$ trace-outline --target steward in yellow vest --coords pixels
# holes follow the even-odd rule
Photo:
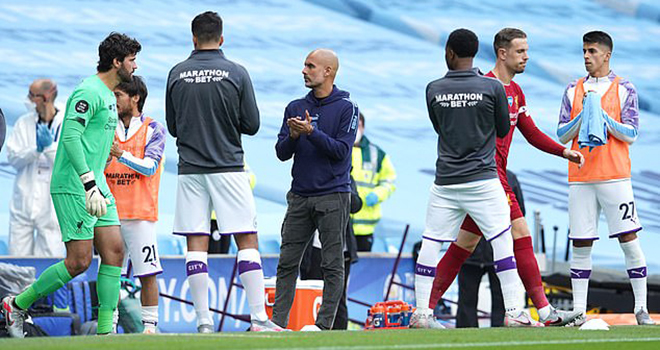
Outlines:
[[[387,199],[395,190],[396,173],[389,156],[379,147],[369,141],[367,137],[363,136],[365,123],[364,116],[360,112],[357,136],[352,153],[352,169],[351,174],[357,185],[359,195],[363,202],[362,210],[352,215],[354,233],[357,239],[358,251],[371,251],[374,230],[381,217],[381,203]]]

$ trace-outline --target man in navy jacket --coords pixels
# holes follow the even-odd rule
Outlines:
[[[338,89],[333,83],[339,66],[336,54],[328,49],[316,49],[309,54],[304,63],[303,75],[306,88],[313,89],[303,98],[292,101],[286,108],[283,122],[275,149],[279,159],[284,162],[293,157],[292,175],[293,179],[291,189],[287,195],[288,206],[282,228],[282,241],[277,273],[275,304],[273,308],[273,322],[283,327],[287,326],[291,307],[295,293],[295,284],[302,255],[315,230],[319,231],[323,257],[321,265],[324,278],[323,300],[315,325],[310,325],[304,330],[322,330],[331,329],[343,290],[343,259],[344,231],[349,217],[351,153],[356,134],[358,119],[358,108],[349,98],[349,93]]]

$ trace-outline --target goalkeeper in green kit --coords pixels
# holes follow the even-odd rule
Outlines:
[[[7,296],[2,301],[2,310],[7,322],[7,329],[10,337],[24,338],[23,323],[28,316],[26,311],[32,303],[62,287],[74,277],[86,271],[90,265],[94,246],[101,256],[101,264],[98,272],[97,287],[99,304],[97,334],[106,334],[112,332],[113,314],[118,302],[120,286],[120,275],[124,252],[115,202],[104,177],[104,170],[113,142],[118,119],[114,89],[120,82],[130,82],[137,67],[135,60],[141,46],[137,41],[123,34],[112,33],[99,44],[98,73],[83,80],[74,90],[68,100],[51,182],[51,195],[67,252],[65,260],[48,267],[30,287],[17,296]]]

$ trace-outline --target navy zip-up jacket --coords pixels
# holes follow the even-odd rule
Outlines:
[[[285,110],[283,123],[279,133],[276,148],[277,157],[283,162],[293,157],[292,176],[293,177],[291,191],[298,195],[308,197],[340,192],[350,192],[350,183],[351,153],[355,139],[358,121],[358,106],[349,99],[349,93],[334,86],[330,96],[323,99],[317,99],[311,90],[304,98],[295,100],[289,103]],[[312,118],[313,131],[310,135],[302,134],[295,140],[290,137],[287,119],[294,117],[305,118],[306,109]]]

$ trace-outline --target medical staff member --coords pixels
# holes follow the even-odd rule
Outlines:
[[[52,79],[37,79],[30,85],[26,103],[28,112],[18,119],[7,141],[7,160],[17,171],[10,207],[9,252],[13,256],[64,256],[64,248],[49,191],[52,171],[60,128],[63,118],[62,110],[56,107],[57,85]]]

